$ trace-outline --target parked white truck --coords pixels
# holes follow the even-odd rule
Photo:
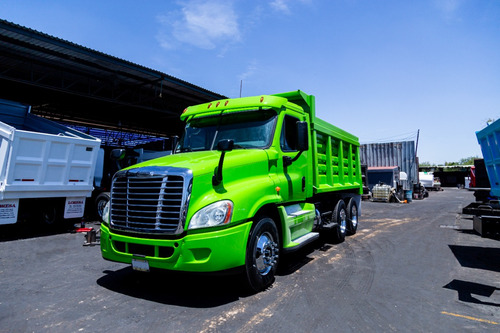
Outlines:
[[[86,197],[90,196],[92,192],[95,166],[101,140],[30,113],[30,106],[6,100],[0,100],[0,225],[15,223],[19,220],[30,217],[34,217],[46,223],[51,224],[62,219],[79,218],[83,216]]]

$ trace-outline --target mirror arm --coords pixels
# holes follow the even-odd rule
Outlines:
[[[223,163],[226,151],[222,151],[219,161],[219,163],[216,169],[215,173],[212,178],[212,182],[213,186],[217,186],[218,185],[222,182],[223,178],[222,175]]]
[[[299,151],[299,152],[292,160],[292,158],[288,156],[284,156],[284,166],[286,167],[290,165],[294,162],[300,157],[303,152],[304,151]]]
[[[230,139],[229,139],[218,141],[217,148],[220,152],[221,150],[221,154],[218,165],[214,171],[214,174],[212,178],[212,183],[214,187],[222,183],[223,177],[222,175],[223,163],[226,152],[232,150],[234,146],[234,140]]]

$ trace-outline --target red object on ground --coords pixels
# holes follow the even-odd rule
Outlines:
[[[77,232],[89,232],[94,228],[83,227],[85,228],[78,228],[74,231]]]

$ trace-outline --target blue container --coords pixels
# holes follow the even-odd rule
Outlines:
[[[408,202],[412,202],[412,198],[413,194],[412,190],[408,190],[406,191],[405,192],[405,197],[407,201]]]
[[[476,132],[477,139],[480,145],[491,188],[490,194],[495,197],[500,197],[500,119],[499,119],[480,131]]]

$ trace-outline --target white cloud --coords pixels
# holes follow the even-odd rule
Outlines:
[[[436,7],[443,13],[446,19],[450,19],[453,18],[461,6],[463,2],[463,0],[435,0],[434,2]]]
[[[277,11],[288,14],[290,13],[290,9],[289,8],[286,0],[273,0],[270,4],[271,7]]]
[[[159,16],[158,21],[162,26],[157,38],[161,46],[168,49],[175,48],[184,43],[192,45],[204,49],[212,49],[216,48],[218,43],[227,41],[232,42],[240,40],[240,32],[236,14],[232,6],[232,2],[226,1],[208,1],[192,0],[181,4],[182,8],[178,11]]]
[[[254,75],[258,67],[257,66],[257,62],[256,60],[252,60],[247,67],[245,72],[239,75],[239,79],[241,80],[245,80]]]
[[[274,0],[269,3],[270,7],[276,11],[286,14],[291,14],[292,12],[289,6],[297,3],[308,5],[312,5],[312,0]]]

